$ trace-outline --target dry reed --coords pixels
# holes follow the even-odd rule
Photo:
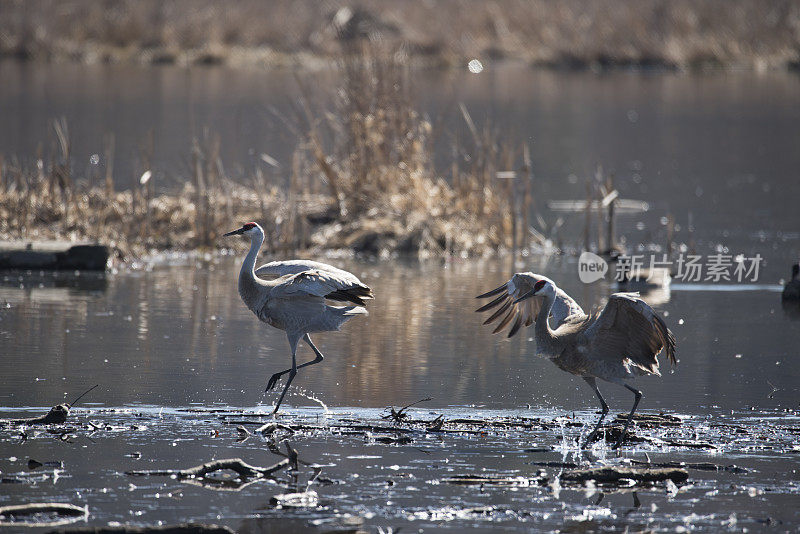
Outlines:
[[[509,146],[500,146],[497,136],[488,126],[479,130],[463,105],[462,112],[473,137],[468,147],[454,147],[454,159],[449,180],[438,174],[434,166],[432,140],[434,136],[432,123],[415,110],[406,58],[399,54],[382,52],[374,47],[368,47],[342,61],[343,86],[333,111],[314,113],[303,98],[308,135],[298,150],[304,159],[315,164],[316,172],[329,186],[330,210],[337,223],[323,226],[312,237],[313,245],[329,248],[350,248],[371,253],[397,252],[417,255],[448,253],[467,255],[480,255],[492,250],[528,244],[528,232],[519,223],[521,212],[530,205],[527,199],[523,205],[514,202],[520,188],[530,193],[530,175],[526,172],[520,175],[512,170],[519,153]],[[322,122],[313,117],[326,117]]]
[[[100,239],[111,243],[123,257],[134,258],[155,250],[211,248],[231,245],[218,239],[221,233],[246,220],[260,221],[268,236],[267,247],[276,253],[306,249],[347,249],[370,254],[437,254],[482,255],[491,251],[529,246],[532,238],[529,229],[532,177],[528,151],[501,144],[492,127],[477,125],[463,105],[462,114],[472,137],[466,144],[453,148],[454,158],[448,179],[437,173],[433,161],[433,125],[415,109],[406,58],[367,48],[341,62],[343,84],[333,110],[314,109],[305,89],[299,116],[292,119],[301,135],[290,166],[282,167],[265,153],[244,186],[227,176],[220,154],[220,137],[207,130],[191,143],[189,177],[180,191],[155,196],[156,173],[152,167],[154,139],[151,133],[141,144],[137,172],[139,179],[130,191],[115,192],[113,171],[114,137],[106,136],[106,175],[102,184],[72,178],[69,130],[64,119],[53,122],[56,151],[47,163],[40,155],[35,169],[23,168],[15,159],[0,166],[0,238]]]

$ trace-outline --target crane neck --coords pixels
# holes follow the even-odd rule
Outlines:
[[[549,317],[555,302],[555,291],[551,288],[546,288],[542,295],[544,298],[544,302],[539,311],[535,323],[535,333],[538,345],[539,343],[550,341],[554,339],[554,333],[549,324]]]
[[[255,232],[251,237],[251,246],[243,262],[240,273],[240,279],[245,278],[252,280],[256,280],[255,269],[256,258],[264,240],[264,234],[261,232]]]
[[[255,264],[258,252],[264,240],[263,232],[259,231],[251,234],[251,246],[249,251],[245,257],[241,268],[238,283],[239,294],[245,303],[251,310],[255,311],[263,304],[262,297],[262,287],[265,283],[257,278],[255,272]]]

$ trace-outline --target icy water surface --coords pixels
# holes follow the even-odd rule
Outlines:
[[[98,277],[7,275],[0,291],[0,322],[5,373],[0,384],[0,417],[21,418],[43,415],[54,403],[69,402],[94,383],[100,384],[73,411],[65,427],[0,427],[0,506],[51,499],[89,507],[89,525],[124,523],[151,524],[194,520],[224,524],[242,532],[269,532],[289,528],[401,527],[405,530],[528,528],[550,530],[677,528],[794,530],[800,523],[796,508],[800,482],[797,467],[799,426],[797,411],[800,370],[795,357],[800,325],[793,310],[781,307],[780,294],[767,284],[746,291],[680,290],[646,296],[677,335],[679,363],[674,373],[637,381],[645,394],[639,412],[679,416],[679,426],[637,425],[636,434],[645,441],[624,446],[619,454],[598,441],[582,454],[578,446],[595,421],[596,399],[582,381],[533,356],[532,330],[509,341],[491,334],[474,311],[476,294],[496,286],[519,266],[507,261],[436,260],[423,263],[329,260],[358,274],[376,293],[369,316],[354,319],[340,332],[313,336],[326,358],[321,364],[301,371],[287,397],[281,428],[266,437],[256,433],[278,396],[261,393],[268,377],[290,363],[285,334],[257,322],[235,294],[238,258],[224,257]],[[288,440],[302,461],[322,467],[319,474],[308,465],[239,487],[211,488],[173,478],[127,476],[128,470],[188,468],[214,459],[239,457],[254,466],[269,466],[282,459],[267,448],[274,438]],[[603,487],[562,482],[571,469],[604,466],[638,466],[637,462],[689,464],[687,482]],[[552,276],[588,310],[613,290],[606,284],[581,285],[574,259],[527,260],[526,267]],[[298,509],[269,504],[272,496],[306,490],[315,490],[317,499]],[[633,397],[623,388],[601,383],[614,415],[629,410]],[[402,406],[427,397],[433,398],[409,410],[411,422],[382,419],[384,406]],[[461,475],[489,477],[473,484],[453,483]],[[253,433],[243,440],[237,425]],[[30,458],[45,465],[29,469]],[[301,350],[301,362],[313,356]]]
[[[278,420],[285,426],[266,436],[253,432],[269,418],[259,409],[169,409],[151,406],[76,409],[70,424],[52,432],[27,428],[24,442],[15,431],[0,432],[3,503],[55,500],[89,506],[88,524],[170,524],[183,519],[223,524],[242,532],[327,532],[357,526],[373,533],[378,527],[408,530],[559,530],[568,531],[642,529],[760,530],[769,526],[781,531],[795,530],[800,521],[796,505],[800,484],[796,467],[799,420],[780,411],[682,416],[681,426],[637,431],[654,442],[625,447],[619,455],[600,442],[582,452],[576,444],[594,415],[584,412],[564,417],[551,410],[411,409],[409,424],[383,420],[381,410],[338,408],[327,412],[317,408],[290,410]],[[188,468],[213,459],[236,458],[264,468],[284,459],[269,448],[284,452],[288,443],[301,460],[296,471],[282,470],[267,478],[238,481],[230,477],[202,480],[159,476],[136,476],[124,472]],[[641,468],[643,464],[685,466],[688,479],[682,482],[635,483],[629,479],[616,484],[572,483],[568,479],[577,469],[604,466]],[[302,506],[277,505],[278,496],[309,491]],[[709,450],[655,444],[659,437],[678,443],[715,443]],[[439,416],[446,421],[440,430],[428,424]],[[13,411],[15,418],[34,413]],[[45,465],[29,466],[31,458]]]

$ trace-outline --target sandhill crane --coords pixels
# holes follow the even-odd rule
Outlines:
[[[250,249],[243,262],[238,279],[238,291],[245,304],[261,321],[286,332],[291,350],[292,364],[290,368],[272,375],[264,391],[270,391],[285,373],[289,376],[273,412],[277,413],[290,384],[296,375],[298,369],[321,362],[325,358],[310,339],[309,333],[339,330],[346,321],[358,315],[366,315],[365,300],[373,298],[372,290],[351,273],[323,263],[304,260],[274,261],[255,269],[257,254],[264,240],[264,233],[261,227],[253,222],[248,222],[238,229],[224,234],[224,236],[241,235],[249,236],[251,240]],[[296,362],[297,346],[301,338],[309,345],[316,355],[315,359],[298,366]],[[351,303],[355,306],[338,306],[327,304],[325,300]],[[266,281],[261,276],[275,278]]]
[[[585,442],[584,447],[594,439],[609,409],[596,383],[597,378],[623,386],[635,394],[634,403],[619,439],[614,448],[618,448],[624,439],[642,395],[640,391],[627,384],[625,380],[641,375],[660,375],[657,356],[663,350],[671,364],[675,365],[675,338],[660,316],[635,293],[616,293],[611,295],[604,309],[596,314],[586,315],[577,304],[550,279],[533,273],[517,273],[505,284],[476,298],[484,298],[499,295],[496,299],[475,311],[484,311],[501,306],[484,324],[490,323],[506,314],[494,332],[499,332],[514,320],[508,337],[515,335],[522,325],[528,326],[535,323],[536,355],[546,356],[561,369],[581,377],[591,386],[602,406],[601,417]],[[556,321],[556,328],[552,329],[547,319],[552,315]]]

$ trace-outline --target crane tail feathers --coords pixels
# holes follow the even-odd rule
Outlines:
[[[336,301],[349,302],[361,306],[365,305],[367,300],[373,299],[374,297],[370,288],[365,286],[355,286],[347,288],[339,289],[329,293],[324,297],[327,299]]]

